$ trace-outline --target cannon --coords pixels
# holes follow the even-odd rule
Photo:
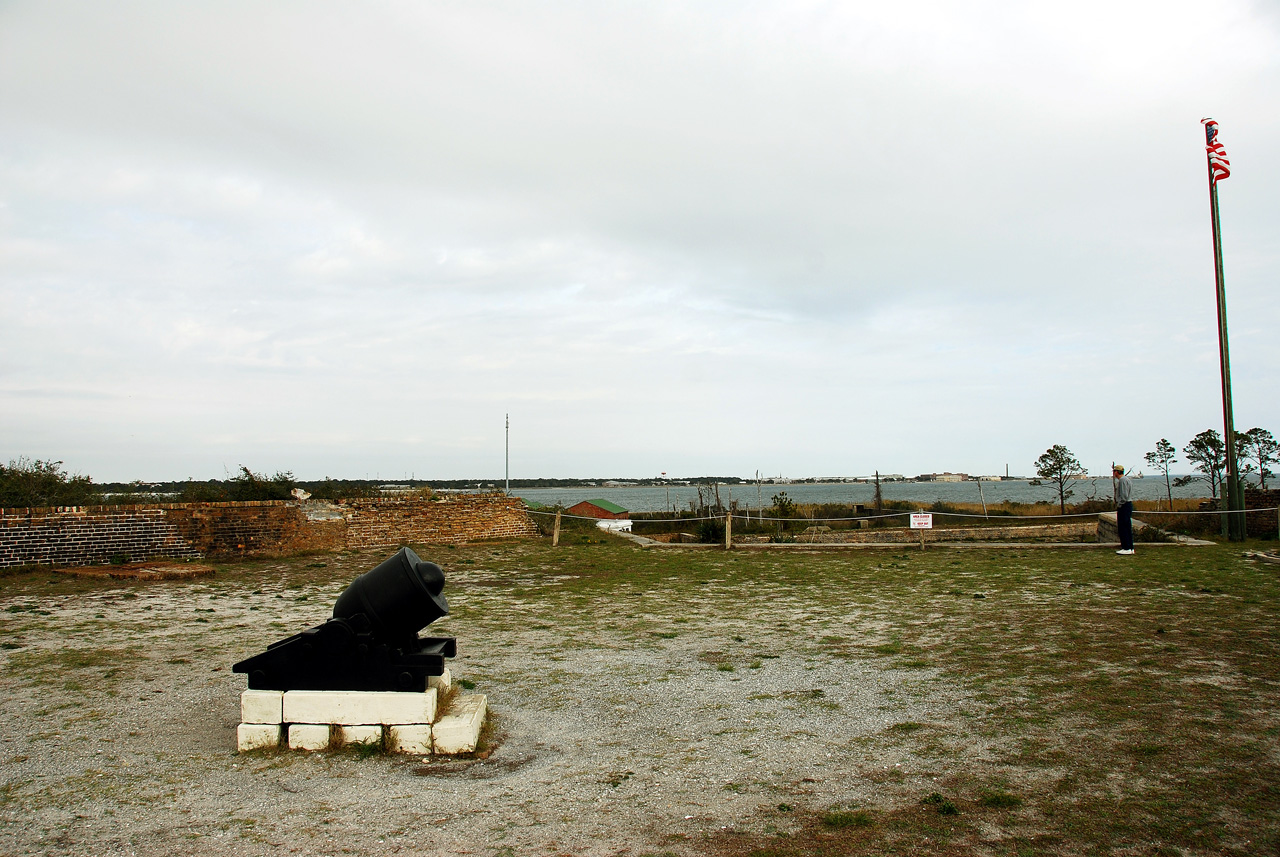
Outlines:
[[[445,659],[456,656],[456,640],[451,637],[418,637],[418,631],[450,612],[443,593],[444,575],[440,566],[423,560],[407,546],[368,572],[357,577],[336,600],[332,617],[325,623],[271,644],[264,652],[234,664],[233,671],[247,675],[250,690],[297,690],[426,691],[428,677],[442,675]]]

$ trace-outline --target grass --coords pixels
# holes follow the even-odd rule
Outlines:
[[[983,790],[978,804],[985,807],[1002,808],[1014,808],[1022,805],[1023,801],[1017,796],[1010,793],[998,790]]]
[[[858,828],[869,827],[874,824],[874,819],[868,811],[862,810],[854,811],[830,811],[823,814],[820,820],[825,827],[838,829],[843,828]]]
[[[1107,551],[1001,550],[852,553],[647,552],[610,539],[554,549],[545,541],[419,551],[475,578],[448,593],[454,615],[473,634],[500,640],[529,619],[549,623],[560,646],[670,649],[696,641],[698,667],[708,683],[724,684],[774,666],[776,655],[805,662],[856,662],[898,672],[967,700],[968,708],[951,719],[899,715],[860,745],[908,761],[928,778],[880,774],[872,765],[846,774],[877,784],[875,807],[844,810],[806,804],[804,794],[761,800],[760,811],[791,826],[785,838],[760,832],[709,833],[704,853],[793,857],[823,854],[1255,854],[1280,852],[1280,717],[1274,699],[1280,683],[1280,579],[1273,567],[1249,562],[1240,553],[1275,543],[1146,549],[1122,559]],[[266,560],[220,565],[217,577],[201,582],[120,583],[53,575],[46,570],[0,576],[0,664],[11,681],[43,685],[76,680],[91,688],[140,652],[124,646],[57,648],[32,644],[58,636],[66,621],[46,601],[98,599],[109,623],[191,622],[196,606],[253,601],[264,621],[254,623],[248,644],[227,627],[221,607],[214,623],[199,625],[215,655],[228,663],[324,617],[334,598],[378,553],[365,552],[305,560]],[[781,702],[827,713],[837,687],[771,688]],[[137,612],[149,597],[180,592],[192,601],[186,613]],[[781,603],[787,610],[744,612],[744,605]],[[132,618],[116,617],[116,607],[127,602]],[[725,792],[747,801],[756,789]],[[177,662],[176,651],[151,656]],[[0,801],[19,799],[11,787]],[[774,651],[763,639],[777,633]]]

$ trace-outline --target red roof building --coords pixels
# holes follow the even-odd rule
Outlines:
[[[616,519],[620,520],[629,518],[629,511],[622,507],[609,501],[601,499],[594,499],[580,502],[567,509],[568,514],[599,519]]]

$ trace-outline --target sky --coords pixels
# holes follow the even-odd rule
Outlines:
[[[101,481],[225,478],[240,468],[314,478],[502,478],[508,413],[511,477],[832,476],[949,471],[1028,474],[1048,446],[1065,444],[1093,474],[1135,464],[1164,437],[1180,448],[1200,430],[1223,427],[1203,116],[1216,118],[1233,170],[1219,185],[1236,427],[1280,430],[1280,295],[1280,3],[1162,2],[604,2],[0,2],[0,459],[49,459]]]

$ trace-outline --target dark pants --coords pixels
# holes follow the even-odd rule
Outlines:
[[[1127,550],[1132,550],[1134,546],[1132,523],[1133,503],[1129,502],[1119,506],[1117,510],[1117,521],[1119,537],[1122,549]]]

